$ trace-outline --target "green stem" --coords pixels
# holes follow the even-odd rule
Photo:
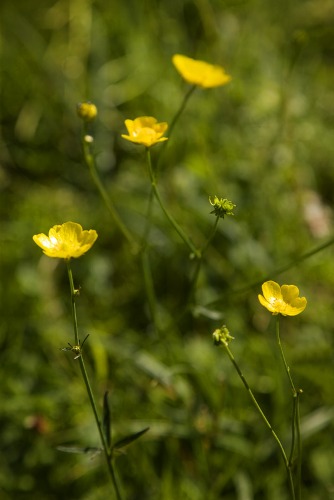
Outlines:
[[[150,179],[153,192],[162,210],[169,221],[179,235],[191,251],[195,257],[200,258],[200,253],[179,225],[165,207],[157,187],[155,176],[152,167],[150,149],[146,148],[147,161]]]
[[[290,369],[287,363],[284,353],[281,343],[280,337],[279,320],[279,315],[276,315],[276,335],[277,341],[282,359],[284,364],[285,369],[290,383],[294,397],[296,397],[297,392],[296,390],[291,376]]]
[[[261,417],[270,431],[279,448],[281,454],[284,461],[288,479],[291,496],[292,499],[295,500],[295,495],[292,475],[291,470],[288,459],[282,444],[276,433],[262,410],[257,400],[248,384],[235,359],[232,353],[227,344],[223,343],[223,345],[241,380],[246,389],[247,390],[254,405],[258,411]]]
[[[121,496],[112,462],[112,455],[105,438],[99,417],[93,393],[85,366],[82,354],[78,357],[82,375],[86,388],[95,419],[104,453],[109,474],[113,484],[117,500],[121,500]],[[76,308],[75,297],[76,299],[76,291],[74,285],[73,276],[70,264],[70,260],[66,260],[68,274],[70,286],[71,296],[72,312],[75,341],[75,345],[80,346]]]
[[[156,330],[158,330],[156,308],[156,299],[151,269],[149,257],[147,248],[144,248],[141,252],[141,261],[145,287],[151,318]]]
[[[135,254],[138,250],[138,245],[133,237],[121,219],[110,198],[98,175],[93,154],[91,152],[90,146],[90,142],[86,138],[85,130],[84,129],[82,139],[82,145],[85,162],[89,169],[91,177],[113,220],[116,224],[123,235],[131,246]]]
[[[189,304],[191,304],[191,302],[194,296],[196,285],[198,278],[199,273],[203,262],[203,258],[204,254],[206,251],[216,232],[218,226],[219,220],[219,216],[216,217],[216,218],[210,234],[207,239],[206,242],[200,251],[199,256],[197,260],[196,267],[192,278],[186,307],[188,308]]]
[[[172,134],[174,128],[176,124],[184,110],[189,99],[194,92],[196,88],[196,85],[192,85],[189,89],[184,96],[180,106],[173,118],[168,129],[168,135],[169,141]]]
[[[205,244],[202,249],[201,254],[203,255],[206,250],[214,237],[216,233],[218,225],[220,218],[219,216],[216,216],[215,222],[213,226],[210,234]]]
[[[289,457],[289,461],[290,467],[292,467],[296,442],[296,428],[295,424],[296,420],[297,402],[297,394],[293,396],[292,416],[291,425],[291,445]]]
[[[296,401],[296,416],[295,420],[296,424],[297,442],[297,451],[298,455],[297,468],[297,500],[301,500],[301,492],[302,470],[302,446],[300,426],[300,422],[299,399],[302,391],[300,389],[298,392],[297,390]]]
[[[117,500],[121,500],[121,496],[120,491],[118,486],[115,472],[112,461],[112,454],[109,450],[102,428],[99,418],[96,405],[93,394],[90,384],[89,380],[82,355],[79,358],[78,357],[81,371],[89,398],[90,402],[94,415],[97,427],[99,432],[101,443],[103,447],[107,466],[109,474],[111,478],[115,492]]]
[[[194,92],[196,88],[196,85],[192,85],[189,89],[184,96],[180,106],[173,118],[168,128],[168,141],[165,141],[161,149],[158,161],[158,165],[160,164],[161,156],[162,158],[164,152],[170,141],[170,139],[172,135],[173,130],[176,124],[183,112],[189,99]]]
[[[148,204],[146,214],[145,225],[141,241],[141,247],[145,249],[148,243],[148,240],[152,222],[152,212],[154,193],[152,186],[151,187],[149,195]]]
[[[247,291],[259,285],[268,280],[273,279],[273,277],[277,276],[289,270],[304,261],[320,252],[325,249],[334,244],[334,235],[330,239],[316,247],[301,255],[292,261],[282,266],[277,268],[267,275],[262,277],[262,278],[253,282],[252,283],[234,290],[228,292],[230,293],[242,293]]]
[[[301,442],[300,423],[299,401],[302,390],[296,390],[293,380],[291,375],[290,368],[287,363],[280,339],[279,316],[278,314],[276,317],[276,336],[279,349],[292,391],[293,401],[293,405],[292,426],[291,431],[292,435],[291,444],[291,448],[289,460],[290,467],[292,467],[293,457],[296,449],[297,461],[297,482],[296,486],[297,494],[297,499],[300,500],[301,496],[301,450],[302,446]]]
[[[156,298],[153,281],[149,255],[149,247],[148,240],[151,227],[152,219],[152,209],[153,205],[154,193],[152,187],[151,187],[149,195],[147,210],[146,214],[145,225],[143,233],[141,240],[141,247],[140,256],[146,294],[148,302],[148,305],[152,321],[157,332],[159,330],[157,322],[156,305]]]
[[[66,262],[71,294],[71,299],[72,313],[74,329],[74,343],[76,346],[80,343],[79,341],[78,326],[76,308],[75,297],[77,292],[74,286],[74,283],[72,271],[69,258]]]

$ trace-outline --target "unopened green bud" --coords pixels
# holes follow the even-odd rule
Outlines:
[[[214,209],[211,213],[216,215],[217,217],[224,218],[225,215],[234,215],[233,210],[236,205],[232,202],[224,198],[219,199],[217,196],[211,197],[210,195],[209,200],[210,204],[214,207]]]
[[[97,107],[93,104],[90,102],[86,102],[82,103],[77,104],[77,112],[78,116],[84,120],[85,122],[89,122],[94,120],[96,118],[97,114]]]

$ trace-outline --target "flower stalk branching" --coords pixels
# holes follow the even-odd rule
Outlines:
[[[105,437],[99,417],[98,412],[93,393],[82,354],[78,358],[81,372],[85,385],[98,430],[109,474],[113,485],[117,500],[121,500],[121,496],[112,461],[112,454]],[[76,301],[77,293],[74,284],[72,271],[69,258],[66,262],[69,281],[71,297],[72,313],[73,325],[74,329],[75,345],[80,347],[78,328],[76,305]]]
[[[224,324],[220,329],[216,329],[213,334],[213,341],[216,346],[222,346],[225,350],[229,358],[237,372],[254,405],[265,424],[270,431],[279,449],[281,455],[283,459],[286,470],[288,482],[292,500],[296,500],[295,491],[292,474],[291,465],[281,441],[262,409],[255,396],[232,353],[229,347],[230,342],[235,338],[230,335],[230,333]]]
[[[122,220],[118,213],[110,196],[102,183],[96,168],[95,158],[92,152],[92,147],[94,140],[92,136],[87,134],[87,123],[83,122],[82,144],[82,148],[84,160],[89,170],[92,179],[102,199],[114,222],[118,228],[130,245],[133,252],[138,253],[138,244]]]

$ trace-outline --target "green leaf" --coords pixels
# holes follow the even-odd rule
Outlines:
[[[102,448],[94,447],[85,447],[65,446],[57,446],[56,449],[60,451],[68,453],[81,454],[87,454],[91,455],[91,459],[92,458],[103,451]]]
[[[113,446],[113,450],[118,450],[128,445],[139,438],[145,433],[149,430],[149,427],[146,428],[136,433],[130,435],[116,442]]]

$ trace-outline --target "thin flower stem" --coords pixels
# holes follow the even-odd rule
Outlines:
[[[243,293],[263,283],[264,282],[289,270],[313,256],[334,244],[334,235],[332,235],[330,239],[316,247],[306,252],[298,257],[292,261],[284,265],[273,270],[270,274],[266,275],[255,281],[249,284],[233,290],[229,290],[229,294],[233,293],[235,294],[239,293]],[[221,302],[224,298],[215,301],[215,303]]]
[[[201,253],[202,256],[206,250],[214,237],[216,233],[220,217],[218,216],[216,216],[215,222],[212,228],[211,232],[208,237],[206,242],[202,248]]]
[[[195,257],[200,258],[200,252],[194,245],[179,225],[165,207],[160,195],[159,191],[157,187],[155,176],[152,167],[150,149],[146,147],[146,153],[148,169],[151,182],[152,189],[155,196],[162,210],[169,221],[181,238],[191,251]]]
[[[175,114],[168,128],[168,141],[165,141],[162,146],[159,157],[158,161],[158,165],[160,165],[160,162],[165,150],[169,143],[175,126],[183,112],[189,99],[194,92],[196,88],[196,85],[192,85],[189,89],[184,96],[180,106],[179,108]]]
[[[194,92],[196,88],[196,85],[192,85],[188,90],[184,96],[184,97],[179,108],[174,116],[168,129],[168,135],[169,141],[172,134],[174,128],[176,124],[183,112],[189,99]],[[167,141],[165,144],[167,145]]]
[[[300,500],[301,496],[301,452],[302,448],[300,428],[300,420],[299,401],[302,390],[296,390],[291,374],[290,370],[285,357],[280,338],[279,315],[276,315],[276,336],[279,349],[292,391],[293,403],[293,410],[291,430],[292,437],[291,442],[291,447],[289,461],[289,466],[292,467],[293,458],[296,449],[297,471],[297,481],[296,483],[297,499]]]
[[[82,142],[83,153],[86,165],[88,166],[92,179],[112,218],[116,224],[123,235],[131,246],[134,253],[137,253],[138,249],[138,245],[133,237],[121,219],[108,194],[100,179],[96,168],[94,156],[91,152],[90,142],[86,140],[85,128],[83,131]]]
[[[122,500],[121,494],[118,486],[114,469],[112,462],[112,453],[108,446],[99,418],[97,409],[93,393],[85,366],[82,354],[82,352],[78,358],[82,375],[86,388],[98,430],[105,457],[108,470],[114,489],[117,500]],[[69,281],[71,294],[72,313],[75,339],[75,345],[80,347],[80,343],[78,331],[78,326],[75,300],[77,292],[74,286],[73,276],[70,264],[70,260],[66,260]]]
[[[217,216],[215,220],[215,222],[212,228],[211,232],[202,248],[200,251],[200,255],[197,260],[195,270],[191,281],[189,293],[186,308],[188,308],[189,304],[191,304],[192,299],[193,299],[196,287],[196,285],[200,271],[203,261],[203,257],[210,243],[214,237],[215,236],[219,221],[219,216]]]
[[[196,286],[198,278],[203,261],[203,256],[214,236],[218,227],[219,217],[216,217],[216,219],[210,234],[201,250],[199,250],[199,256],[198,256],[194,272],[191,281],[189,289],[188,294],[184,307],[181,312],[177,317],[173,317],[172,324],[178,324],[189,310],[193,304],[194,297],[196,289]],[[165,331],[169,331],[171,325],[167,325]]]
[[[281,442],[273,428],[262,410],[257,400],[248,384],[235,359],[231,351],[226,343],[222,344],[226,351],[238,374],[242,382],[249,394],[252,401],[259,413],[261,417],[270,431],[279,448],[281,454],[283,459],[287,474],[291,496],[292,500],[296,500],[293,481],[292,475],[287,456]]]
[[[150,190],[147,208],[144,231],[141,240],[141,252],[140,250],[141,265],[144,279],[144,283],[148,304],[149,309],[152,321],[157,332],[159,329],[157,321],[156,304],[156,298],[153,281],[149,255],[149,247],[148,243],[149,235],[151,227],[152,219],[152,212],[154,196],[154,192],[152,186]]]
[[[70,259],[66,260],[66,261],[68,276],[70,285],[71,297],[72,312],[74,329],[74,338],[75,336],[74,343],[75,345],[79,345],[79,341],[78,326],[76,309],[75,298],[77,292],[74,286],[73,276],[72,271],[70,264]]]
[[[277,342],[286,372],[292,389],[293,405],[292,417],[291,428],[291,446],[289,458],[289,462],[290,468],[292,465],[295,448],[296,436],[296,413],[297,393],[291,376],[290,369],[287,363],[281,343],[280,337],[279,316],[278,314],[276,317],[276,336]]]
[[[157,323],[156,304],[156,299],[151,269],[149,257],[147,248],[144,248],[141,253],[141,261],[143,273],[144,281],[145,288],[148,302],[148,305],[152,321],[157,331],[158,329]]]
[[[154,191],[151,185],[149,196],[146,214],[145,225],[143,235],[141,241],[141,248],[144,249],[147,247],[148,240],[151,227],[152,219],[152,212],[154,195]]]
[[[280,352],[284,365],[292,390],[294,398],[295,397],[297,393],[296,389],[291,376],[290,369],[287,363],[281,343],[280,336],[279,319],[279,315],[276,315],[276,336],[278,345]]]
[[[99,432],[101,443],[103,447],[108,470],[110,476],[112,481],[116,496],[117,500],[121,500],[121,496],[112,462],[112,455],[108,448],[108,446],[102,429],[97,410],[92,390],[90,384],[89,380],[82,355],[79,358],[79,362],[81,371],[85,384],[91,405],[94,415],[97,427]]]
[[[301,495],[302,465],[302,444],[300,426],[300,417],[299,404],[299,400],[301,393],[301,391],[297,391],[296,402],[296,418],[295,420],[296,424],[297,442],[297,451],[298,455],[297,466],[297,500],[301,500]]]
[[[293,463],[293,461],[294,454],[296,443],[296,428],[295,424],[296,420],[297,402],[297,395],[293,395],[292,419],[291,422],[291,445],[289,457],[289,463],[291,467]]]

